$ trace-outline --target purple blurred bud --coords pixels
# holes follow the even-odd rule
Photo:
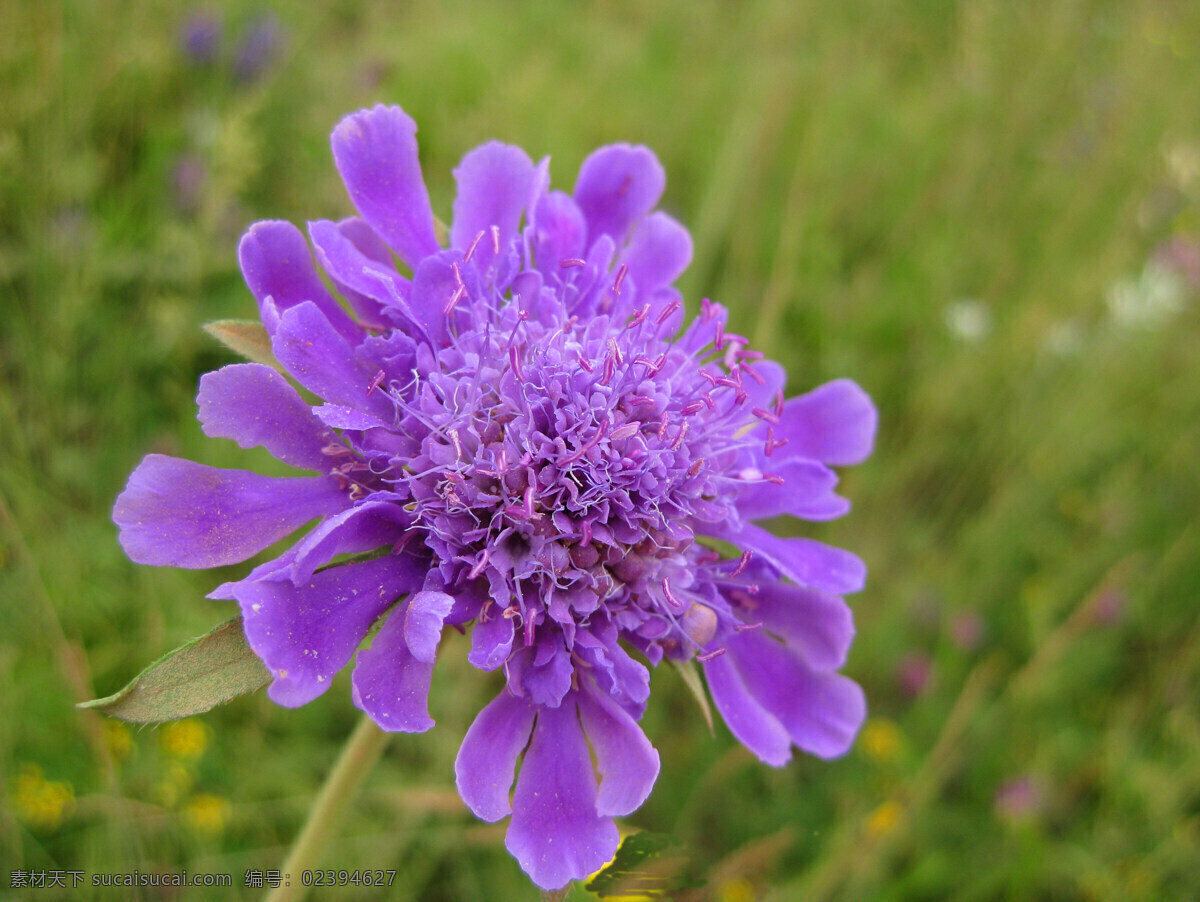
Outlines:
[[[172,169],[170,178],[172,198],[178,210],[186,215],[193,215],[199,210],[202,194],[207,181],[207,169],[198,155],[189,152],[181,155]]]
[[[955,645],[964,651],[973,651],[979,646],[983,639],[986,627],[984,619],[977,612],[967,611],[955,615],[950,624],[950,636]]]
[[[1026,821],[1037,817],[1044,807],[1046,794],[1044,787],[1039,779],[1027,775],[1007,781],[998,788],[994,797],[994,809],[998,818],[1013,821]]]
[[[207,65],[213,62],[219,50],[223,31],[221,18],[216,14],[207,10],[199,10],[192,13],[180,28],[179,37],[180,49],[187,60],[194,65]]]
[[[1176,235],[1159,245],[1153,256],[1153,261],[1178,275],[1192,293],[1200,292],[1200,241],[1186,236]]]
[[[1093,604],[1092,613],[1093,622],[1099,626],[1111,626],[1122,620],[1125,613],[1127,600],[1125,594],[1118,589],[1109,588],[1102,591]]]
[[[285,35],[282,23],[270,12],[257,18],[250,23],[238,44],[233,65],[234,78],[238,83],[245,84],[253,83],[265,73],[275,61],[284,45]]]
[[[932,676],[932,662],[928,656],[922,653],[913,652],[906,655],[902,658],[896,669],[896,679],[902,691],[911,698],[919,697],[928,687]]]

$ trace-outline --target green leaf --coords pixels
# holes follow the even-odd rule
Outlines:
[[[686,873],[689,862],[683,844],[671,835],[644,831],[627,836],[621,844],[613,860],[587,882],[586,889],[602,899],[635,896],[672,899],[679,890],[703,886],[703,882],[692,879]]]
[[[203,326],[205,331],[232,350],[251,361],[270,366],[280,372],[285,372],[274,356],[269,336],[261,323],[255,320],[228,319],[211,322]]]
[[[241,616],[236,616],[204,635],[188,642],[151,664],[118,693],[108,697],[80,703],[77,707],[93,709],[122,720],[141,723],[158,723],[202,713],[241,695],[257,690],[270,681],[271,676],[245,640]]]
[[[714,734],[714,725],[708,698],[700,678],[699,670],[694,660],[680,661],[673,659],[668,659],[680,675],[699,707],[711,734]]]

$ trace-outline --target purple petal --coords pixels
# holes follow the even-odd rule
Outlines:
[[[415,323],[433,344],[441,344],[448,340],[447,322],[449,317],[447,310],[450,301],[459,289],[460,279],[474,273],[474,268],[455,267],[462,256],[457,250],[429,257],[422,262],[415,272],[410,303],[411,313]]]
[[[480,234],[484,232],[471,259],[480,272],[484,272],[495,255],[495,247],[506,248],[517,234],[521,216],[530,197],[535,172],[533,162],[521,148],[492,141],[472,150],[464,158],[454,173],[458,188],[453,208],[453,221],[450,232],[450,245],[465,252]],[[495,240],[490,231],[493,226],[499,229]]]
[[[743,477],[760,481],[749,482],[740,488],[736,503],[739,513],[746,519],[752,521],[787,514],[802,516],[798,511],[809,510],[830,496],[838,481],[838,474],[816,461],[804,457],[778,461],[767,461],[772,470],[772,475],[783,480],[782,484],[763,480],[761,475],[755,472],[743,473]]]
[[[363,553],[397,542],[412,519],[397,503],[385,500],[369,500],[325,519],[296,545],[290,579],[298,585],[310,580],[315,571],[338,555]]]
[[[316,272],[308,245],[299,229],[287,221],[262,221],[253,225],[242,238],[239,247],[239,259],[245,281],[261,306],[267,298],[272,299],[279,313],[304,302],[311,302],[321,310],[338,334],[351,343],[361,342],[363,331],[330,294]]]
[[[273,350],[277,358],[300,383],[327,401],[372,412],[377,416],[390,418],[395,410],[381,393],[367,395],[374,374],[359,364],[351,347],[331,326],[321,311],[312,303],[303,303],[283,312],[272,340]]]
[[[454,600],[441,592],[418,592],[390,614],[369,648],[359,653],[352,678],[354,704],[365,712],[384,730],[396,732],[423,732],[435,725],[428,712],[428,697],[437,645],[444,617]]]
[[[852,612],[841,597],[750,575],[759,589],[753,596],[738,591],[732,594],[746,605],[748,609],[743,616],[748,622],[760,621],[770,631],[781,636],[813,670],[833,670],[843,666],[855,632]]]
[[[620,839],[614,821],[597,813],[597,784],[574,701],[569,699],[561,707],[539,709],[533,736],[519,775],[513,801],[513,816],[506,838],[506,846],[533,881],[542,889],[554,889],[593,873],[613,857]]]
[[[847,677],[832,671],[818,672],[811,669],[783,646],[760,634],[744,633],[730,638],[727,656],[732,658],[749,693],[782,724],[793,743],[805,751],[823,758],[837,757],[849,749],[865,717],[865,700],[861,688]]]
[[[399,596],[411,590],[422,574],[412,557],[391,556],[332,568],[317,573],[309,583],[298,588],[286,580],[243,581],[233,585],[232,592],[242,607],[247,642],[275,677],[268,694],[276,703],[289,707],[301,706],[327,690],[330,680],[347,663],[373,623]]]
[[[748,690],[731,656],[727,654],[703,663],[706,678],[714,703],[733,735],[747,748],[768,765],[781,766],[791,759],[790,740],[788,732],[775,716],[768,712]]]
[[[471,649],[468,655],[468,660],[473,666],[486,671],[494,670],[503,664],[511,652],[515,633],[515,628],[512,620],[494,613],[490,619],[477,622],[471,633]]]
[[[383,313],[383,306],[394,306],[408,297],[409,282],[398,273],[390,259],[380,260],[373,256],[379,249],[368,243],[365,250],[349,236],[353,234],[367,242],[379,239],[367,224],[357,219],[351,219],[336,224],[330,221],[309,222],[309,233],[316,255],[322,266],[362,318],[378,327],[386,323]]]
[[[560,191],[553,191],[542,197],[537,207],[533,244],[534,259],[539,270],[546,276],[562,273],[561,262],[566,259],[578,259],[584,254],[587,228],[582,212],[570,196]]]
[[[539,641],[535,649],[538,654],[533,666],[528,667],[519,677],[521,687],[535,704],[555,707],[561,704],[563,699],[571,689],[574,666],[569,655],[560,638]],[[515,676],[517,672],[511,671],[510,676]]]
[[[665,213],[658,212],[649,216],[638,225],[618,262],[628,266],[628,277],[632,279],[638,288],[639,297],[646,298],[660,287],[671,284],[686,268],[691,261],[693,250],[692,241],[688,232],[683,226]]]
[[[862,561],[850,552],[808,538],[780,538],[759,527],[747,524],[738,531],[722,527],[707,530],[707,534],[727,540],[761,558],[797,584],[838,595],[860,591],[865,583],[866,569]]]
[[[337,226],[338,231],[352,243],[369,260],[383,264],[387,268],[394,269],[392,252],[384,241],[365,220],[357,217],[349,217],[338,221]]]
[[[338,512],[350,503],[346,493],[330,477],[274,478],[238,470],[221,470],[182,459],[153,454],[147,456],[131,474],[127,486],[114,505],[113,520],[120,528],[120,541],[128,556],[137,563],[202,569],[238,563],[250,557],[314,519]]]
[[[342,405],[326,404],[311,408],[311,412],[325,425],[336,429],[362,431],[374,428],[386,428],[389,424],[376,415]]]
[[[744,408],[751,409],[757,407],[770,409],[775,405],[778,394],[786,386],[786,370],[778,363],[771,360],[762,360],[742,365],[744,369],[753,373],[754,375],[747,373],[741,382],[748,396]]]
[[[847,379],[840,379],[825,384],[805,394],[785,402],[780,424],[774,428],[778,440],[786,439],[787,443],[778,453],[783,457],[802,456],[835,465],[850,465],[860,463],[869,456],[873,447],[878,417],[873,402],[857,384]]]
[[[848,513],[851,508],[851,502],[847,499],[832,492],[822,497],[813,499],[805,503],[796,503],[789,512],[796,517],[812,521],[826,521],[838,518]]]
[[[532,729],[536,709],[525,699],[515,696],[505,688],[477,716],[465,736],[455,762],[456,782],[460,796],[476,816],[488,822],[500,820],[511,812],[509,794],[513,781],[517,759],[527,743]]]
[[[398,107],[377,106],[344,118],[334,131],[331,140],[335,162],[355,206],[361,215],[410,267],[415,268],[422,259],[438,251],[432,211],[420,168],[416,138],[416,124]]]
[[[574,192],[574,197],[588,224],[588,242],[593,245],[602,234],[609,234],[618,245],[623,244],[632,225],[656,206],[665,186],[665,173],[654,154],[647,147],[618,144],[601,148],[591,154],[582,164]]]
[[[632,717],[611,698],[603,692],[592,690],[579,693],[579,706],[583,727],[594,750],[602,778],[597,799],[597,811],[600,815],[619,816],[630,814],[644,802],[653,787],[659,771],[659,755]]]
[[[417,660],[427,663],[434,663],[444,621],[454,604],[454,597],[439,591],[423,591],[412,595],[407,605],[404,624],[404,637],[409,649]]]
[[[332,439],[332,432],[316,418],[309,407],[287,381],[270,367],[255,363],[232,364],[202,376],[197,401],[203,430],[207,436],[233,439],[243,448],[262,446],[278,459],[297,467],[320,472],[328,471],[330,458],[321,451]]]

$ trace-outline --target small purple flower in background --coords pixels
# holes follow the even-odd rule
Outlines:
[[[986,632],[986,623],[983,617],[976,611],[964,611],[954,615],[950,623],[950,635],[952,640],[961,650],[969,652],[977,649],[984,639]]]
[[[1036,818],[1043,812],[1046,804],[1046,788],[1043,782],[1035,776],[1026,775],[1010,780],[998,787],[994,796],[994,811],[998,818],[1016,823],[1027,822]]]
[[[191,14],[182,25],[179,34],[179,45],[185,57],[194,65],[209,65],[215,60],[220,47],[223,31],[221,18],[216,14],[208,10],[199,10]]]
[[[247,27],[235,51],[233,62],[233,72],[235,80],[241,84],[250,84],[259,79],[275,61],[283,48],[285,35],[283,24],[271,12],[254,19]]]
[[[660,758],[638,725],[650,694],[648,669],[665,658],[702,663],[715,704],[736,737],[767,764],[783,765],[793,746],[825,758],[847,751],[866,713],[861,689],[840,673],[855,629],[842,595],[862,588],[865,569],[855,556],[808,538],[778,538],[755,523],[782,515],[825,521],[849,510],[830,465],[858,464],[872,451],[875,408],[857,384],[841,379],[785,400],[785,372],[726,329],[726,310],[708,302],[686,328],[680,295],[671,285],[691,260],[691,238],[680,224],[655,208],[666,182],[656,157],[644,147],[607,145],[584,161],[572,195],[549,189],[549,160],[535,164],[520,148],[493,142],[469,152],[455,171],[458,191],[443,248],[419,167],[414,122],[400,108],[379,106],[346,118],[332,134],[334,160],[361,217],[308,224],[315,258],[355,316],[325,288],[302,232],[287,222],[259,222],[242,239],[239,258],[279,364],[324,403],[312,408],[278,371],[257,363],[229,365],[201,379],[198,415],[207,434],[265,448],[281,460],[317,475],[277,479],[150,454],[134,472],[113,513],[127,554],[141,563],[205,569],[242,562],[315,518],[321,521],[286,552],[212,594],[241,604],[247,640],[274,677],[269,696],[281,705],[300,706],[322,694],[379,619],[383,625],[353,666],[353,701],[385,730],[419,732],[432,726],[426,699],[442,630],[470,628],[470,663],[503,674],[504,686],[469,727],[456,762],[457,786],[468,807],[488,822],[512,816],[505,844],[539,886],[554,889],[601,868],[618,846],[615,818],[638,809],[658,776]]]
[[[902,691],[911,698],[916,698],[922,695],[929,686],[933,675],[933,663],[927,654],[917,652],[912,652],[905,655],[896,667],[896,679]]]
[[[179,156],[172,168],[170,176],[171,196],[177,209],[185,215],[194,215],[199,211],[208,179],[207,168],[199,155],[192,152],[185,152]]]

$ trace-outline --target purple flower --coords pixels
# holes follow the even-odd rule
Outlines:
[[[822,521],[847,512],[831,465],[857,464],[870,453],[876,425],[874,406],[858,386],[842,379],[785,401],[785,372],[726,329],[726,311],[708,301],[686,329],[680,296],[671,284],[691,260],[692,244],[684,227],[655,208],[664,188],[664,172],[649,149],[624,145],[605,146],[585,160],[572,195],[550,189],[548,160],[535,164],[520,148],[492,142],[469,152],[460,165],[448,247],[442,247],[419,166],[414,124],[399,108],[382,106],[347,117],[332,134],[334,159],[361,218],[309,223],[315,258],[355,316],[324,287],[302,232],[286,222],[258,222],[241,241],[240,263],[279,362],[296,381],[325,402],[311,407],[275,370],[260,364],[234,364],[202,377],[198,401],[204,432],[266,450],[314,476],[275,479],[151,454],[134,472],[113,513],[129,556],[142,563],[204,568],[241,562],[316,518],[320,522],[284,554],[212,594],[241,604],[248,641],[275,677],[268,694],[281,705],[300,706],[322,694],[378,620],[382,626],[354,663],[353,701],[385,730],[422,731],[432,726],[426,701],[440,637],[446,626],[470,631],[469,662],[485,671],[503,671],[504,685],[466,733],[456,764],[459,792],[475,814],[491,822],[512,814],[506,845],[539,886],[553,889],[595,871],[612,857],[619,839],[613,819],[638,809],[656,780],[660,758],[638,725],[649,695],[648,669],[665,657],[702,662],[715,704],[736,737],[765,762],[782,766],[794,746],[826,758],[847,751],[865,715],[860,687],[839,673],[855,630],[842,595],[862,588],[865,568],[855,556],[808,538],[778,538],[755,523],[781,514]]]
[[[282,23],[270,12],[257,18],[249,24],[235,51],[233,63],[234,80],[242,84],[247,84],[257,81],[272,65],[283,47],[285,34]]]
[[[199,10],[192,13],[181,26],[179,33],[179,45],[186,58],[195,65],[206,65],[212,63],[216,57],[220,47],[223,31],[221,17],[208,10]]]

